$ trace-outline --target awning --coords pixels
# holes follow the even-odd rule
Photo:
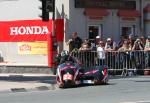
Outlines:
[[[141,16],[140,12],[137,10],[118,10],[118,16],[123,17],[137,17]]]
[[[109,14],[108,10],[107,9],[93,8],[85,8],[84,13],[86,15],[90,17],[99,17],[108,16]]]
[[[150,13],[150,4],[146,4],[148,5],[144,8],[144,12]]]

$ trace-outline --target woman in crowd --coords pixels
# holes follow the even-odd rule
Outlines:
[[[143,49],[147,52],[144,54],[146,54],[145,58],[145,62],[146,66],[150,68],[150,36],[148,36],[148,38],[146,40],[145,48]]]
[[[132,49],[133,50],[144,50],[144,47],[140,40],[141,39],[136,39],[136,41],[135,41],[133,46]]]
[[[105,49],[104,51],[105,43],[103,41],[99,41],[99,43],[97,44],[99,44],[97,48],[97,53],[98,61],[98,65],[104,65],[105,63],[104,64],[105,58]]]
[[[130,58],[130,52],[129,52],[131,49],[129,45],[128,46],[128,41],[126,40],[124,40],[122,47],[121,46],[118,50],[119,54],[118,52],[118,57],[119,59],[118,60],[120,68],[127,68],[131,67],[130,63],[131,65]]]
[[[150,37],[149,35],[146,41],[146,43],[144,49],[146,51],[150,51]]]
[[[132,50],[131,49],[129,45],[128,46],[128,41],[126,40],[124,40],[122,47],[121,47],[117,50],[120,52],[124,52]]]
[[[91,50],[91,45],[88,39],[85,39],[83,43],[82,42],[80,49],[79,47],[79,51],[87,51]]]

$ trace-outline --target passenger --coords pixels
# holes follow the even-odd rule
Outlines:
[[[55,62],[57,65],[67,62],[65,61],[69,61],[75,63],[76,61],[77,60],[70,55],[69,56],[69,52],[65,50],[62,51],[62,52],[55,57]]]

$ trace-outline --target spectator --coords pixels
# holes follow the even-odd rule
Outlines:
[[[132,49],[132,48],[134,44],[134,39],[132,35],[129,35],[128,38],[128,44],[130,49]]]
[[[128,41],[126,39],[123,43],[122,47],[121,47],[117,50],[122,52],[126,51],[130,51],[131,49],[128,44]]]
[[[147,38],[144,50],[148,52],[145,53],[145,60],[146,66],[150,67],[150,36],[147,37],[149,38]]]
[[[142,37],[141,35],[140,39],[142,48],[143,47],[144,49],[146,42],[146,41],[143,35]]]
[[[133,50],[144,50],[144,47],[143,47],[141,42],[140,39],[136,39],[136,41],[135,41],[133,46],[132,49]]]
[[[95,36],[97,37],[93,40],[91,40],[91,48],[92,50],[96,50],[96,49],[98,46],[99,45],[99,41],[101,41],[101,40],[100,36]]]
[[[133,47],[132,48],[132,63],[134,67],[137,71],[138,73],[138,70],[140,74],[141,73],[140,70],[142,67],[143,61],[142,54],[143,56],[143,51],[140,51],[145,49],[142,47],[142,45],[140,39],[137,38],[135,42],[134,43]]]
[[[96,41],[96,45],[99,46],[99,43],[101,40],[100,36],[96,36],[95,41]]]
[[[99,44],[97,48],[97,53],[98,61],[98,65],[104,65],[105,57],[105,53],[104,48],[105,46],[103,41],[99,41]]]
[[[121,35],[120,40],[117,45],[117,48],[121,48],[124,42],[125,37],[123,36],[125,35]]]
[[[116,52],[113,51],[116,51],[116,44],[111,38],[107,38],[107,39],[104,50],[106,51],[106,56],[107,54],[106,60],[108,64],[108,67],[113,68],[114,68],[115,64],[115,61],[116,57],[115,59]]]
[[[150,36],[147,37],[149,38],[147,38],[144,50],[146,51],[150,51]]]
[[[85,38],[84,43],[88,44],[89,47],[91,47],[91,44],[89,40],[90,39],[86,39]]]
[[[68,40],[67,45],[69,45],[69,52],[73,50],[74,49],[79,49],[80,48],[82,43],[82,40],[79,36],[78,38],[77,32],[73,32],[71,36],[73,36]]]
[[[126,40],[124,40],[122,47],[121,46],[118,50],[119,52],[118,56],[118,60],[117,60],[121,67],[124,68],[131,68],[129,67],[131,62],[130,61],[130,52],[127,52],[131,50],[131,49],[128,44],[128,41]]]
[[[95,58],[91,56],[91,52],[89,52],[91,49],[89,42],[88,38],[87,40],[86,38],[79,49],[79,54],[81,58],[80,59],[82,63],[86,66],[92,65],[90,64],[93,63],[93,58]]]
[[[87,51],[91,50],[90,44],[91,45],[88,39],[84,39],[86,40],[84,41],[79,49],[79,51]]]
[[[115,51],[116,49],[116,44],[111,38],[107,38],[107,40],[105,46],[105,51]]]

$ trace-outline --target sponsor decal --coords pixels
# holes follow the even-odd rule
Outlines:
[[[20,52],[25,51],[31,51],[31,46],[27,44],[23,44],[19,46],[19,51],[22,51]]]
[[[48,34],[49,32],[48,27],[46,26],[30,26],[32,27],[27,26],[27,27],[22,26],[20,27],[10,27],[10,35],[26,35],[31,34],[29,35],[34,34],[38,34],[36,35],[41,34]]]
[[[28,55],[26,54],[33,55],[47,55],[47,42],[19,42],[17,43],[18,47],[18,54],[23,55]]]

